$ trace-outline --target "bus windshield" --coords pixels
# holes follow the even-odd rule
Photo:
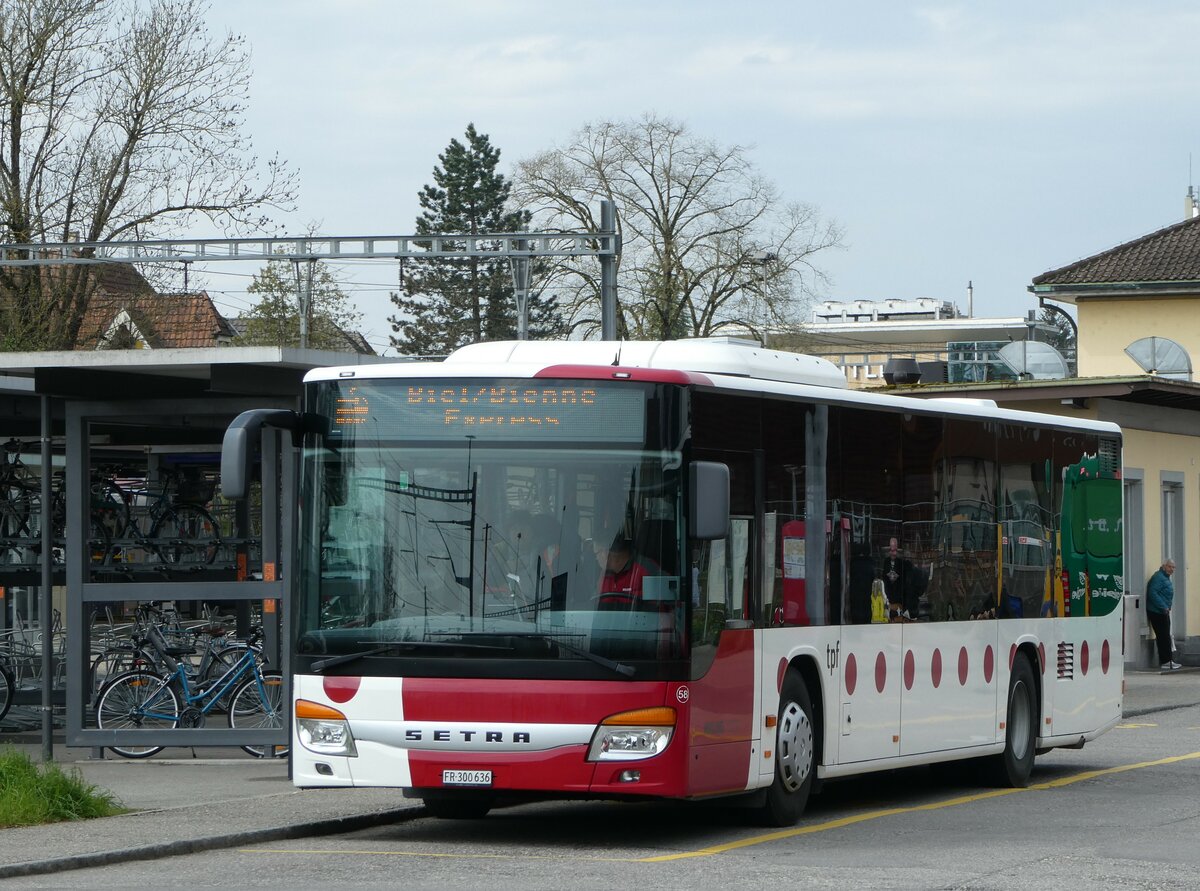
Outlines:
[[[686,654],[687,601],[681,595],[681,453],[656,447],[662,437],[655,388],[568,387],[529,381],[432,384],[401,379],[319,385],[313,401],[332,422],[328,435],[313,439],[303,454],[304,503],[315,507],[301,522],[301,584],[296,652],[319,671],[354,662],[351,673],[365,673],[358,655],[406,658],[405,673],[480,673],[480,659],[508,663],[500,674],[540,677],[656,677],[661,665]],[[508,398],[508,385],[526,402],[481,408],[463,400]],[[532,433],[530,418],[543,422]]]

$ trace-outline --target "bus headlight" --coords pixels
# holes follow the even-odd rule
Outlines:
[[[301,699],[295,702],[295,713],[299,741],[305,748],[318,754],[356,757],[357,753],[353,737],[347,719],[340,711],[321,704]]]
[[[673,734],[676,721],[676,711],[668,707],[658,707],[619,713],[606,718],[599,726],[591,741],[588,756],[588,761],[622,761],[643,759],[655,756],[665,750]]]

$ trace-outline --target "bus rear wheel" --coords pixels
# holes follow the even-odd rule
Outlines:
[[[1008,692],[1005,729],[1005,747],[1003,753],[994,756],[990,764],[992,779],[995,785],[1007,787],[1026,787],[1029,783],[1036,753],[1036,735],[1038,720],[1037,696],[1034,672],[1026,655],[1018,654],[1013,665]]]
[[[796,671],[787,671],[781,693],[777,729],[775,760],[776,767],[774,781],[767,791],[766,800],[759,813],[760,822],[769,826],[792,826],[803,813],[812,788],[816,767],[816,738],[811,699],[807,686]]]

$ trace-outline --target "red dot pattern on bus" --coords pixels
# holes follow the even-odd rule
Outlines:
[[[852,651],[846,655],[843,678],[846,694],[853,695],[857,685],[857,657]],[[916,653],[912,650],[906,650],[903,661],[902,678],[905,689],[911,690],[915,682],[916,672]],[[939,647],[932,651],[930,663],[930,678],[934,689],[940,687],[943,669],[943,658]],[[875,659],[875,685],[878,692],[882,693],[886,687],[887,675],[886,655],[880,650]],[[986,645],[982,659],[983,680],[985,684],[991,685],[995,671],[995,654],[991,645]],[[965,686],[969,676],[970,658],[966,647],[961,647],[958,656],[958,678],[960,685]],[[1088,673],[1090,661],[1090,649],[1087,641],[1082,641],[1080,648],[1079,666],[1082,676]],[[1104,674],[1108,673],[1111,663],[1112,646],[1106,638],[1101,645],[1101,669]],[[1017,644],[1012,644],[1009,653],[1009,670],[1013,667],[1018,650]],[[1046,672],[1044,644],[1039,644],[1038,649],[1042,673]]]
[[[323,688],[325,693],[333,702],[344,703],[353,698],[358,691],[361,681],[361,677],[353,676],[328,676],[323,679]]]

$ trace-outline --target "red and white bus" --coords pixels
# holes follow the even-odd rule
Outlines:
[[[236,494],[256,429],[267,422],[304,429],[299,549],[292,628],[294,678],[293,777],[299,787],[398,786],[443,817],[482,816],[496,802],[538,797],[728,799],[778,826],[796,821],[814,785],[827,778],[971,757],[1001,784],[1027,784],[1037,751],[1080,746],[1117,723],[1122,706],[1120,429],[1110,424],[1000,409],[984,401],[915,399],[846,389],[842,373],[823,360],[717,339],[652,343],[566,342],[489,343],[462,348],[446,360],[310,371],[302,416],[253,411],[236,420],[226,438],[222,485]]]

